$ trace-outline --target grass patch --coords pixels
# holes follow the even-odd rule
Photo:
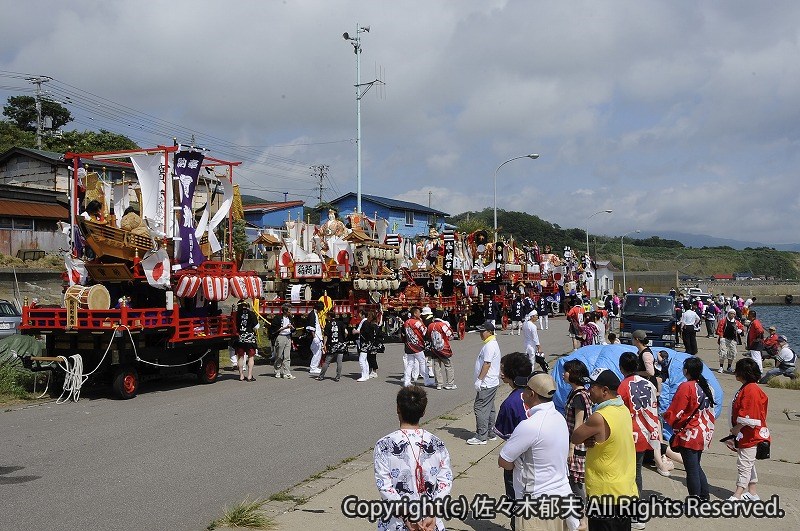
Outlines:
[[[280,491],[282,492],[275,493],[269,496],[269,501],[283,502],[288,501],[294,501],[294,496],[289,495],[286,491]]]
[[[444,415],[439,416],[439,419],[447,421],[455,421],[459,418],[448,414],[444,414]]]
[[[32,398],[31,389],[32,391],[34,381],[38,375],[22,367],[20,363],[12,363],[10,362],[0,366],[0,401],[25,400]]]
[[[274,529],[275,525],[274,521],[259,511],[264,501],[252,501],[246,500],[230,508],[226,508],[222,517],[212,522],[206,529],[213,530],[219,527],[234,527],[265,530]]]
[[[776,376],[772,378],[767,382],[767,386],[771,388],[787,389],[794,390],[800,390],[800,379],[788,379]]]
[[[346,464],[356,460],[358,458],[354,456],[353,457],[349,457],[344,459],[340,462],[340,465]]]
[[[290,494],[286,491],[280,491],[282,492],[275,493],[269,496],[268,500],[278,502],[294,502],[299,505],[307,503],[309,499],[308,497],[300,496],[295,496]]]

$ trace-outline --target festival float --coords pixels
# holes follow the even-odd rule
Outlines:
[[[232,249],[233,219],[230,211],[234,198],[233,171],[240,163],[213,158],[201,149],[177,145],[144,149],[97,153],[65,153],[72,166],[70,185],[70,222],[63,227],[68,240],[64,256],[66,268],[64,298],[61,307],[37,306],[24,301],[20,333],[41,338],[45,355],[23,357],[23,362],[34,371],[52,371],[54,382],[63,382],[62,399],[77,399],[83,382],[108,383],[119,398],[133,398],[139,391],[142,378],[163,373],[196,373],[201,383],[213,383],[219,374],[219,350],[226,349],[234,333],[234,316],[221,310],[220,305],[231,294],[242,299],[258,299],[263,288],[257,273],[239,270]],[[104,161],[114,161],[114,166],[131,168],[121,178],[86,170],[86,166],[102,169]]]
[[[321,321],[329,315],[348,316],[355,325],[361,310],[379,312],[387,336],[399,339],[403,322],[412,306],[440,309],[462,339],[469,321],[482,322],[483,298],[490,293],[504,307],[515,292],[532,298],[547,297],[557,314],[564,290],[576,289],[581,267],[567,248],[563,260],[548,250],[510,240],[490,241],[488,232],[481,230],[468,234],[432,227],[426,237],[410,238],[388,233],[388,221],[353,211],[342,222],[332,209],[320,225],[289,219],[281,229],[262,229],[244,256],[234,253],[234,220],[243,220],[242,201],[233,182],[234,169],[241,163],[213,158],[202,149],[178,145],[112,152],[64,154],[73,166],[70,184],[70,222],[64,224],[66,242],[63,304],[54,308],[23,303],[20,332],[41,339],[45,355],[25,356],[23,362],[34,371],[51,371],[55,382],[63,383],[63,396],[77,400],[83,382],[110,384],[118,398],[133,398],[138,392],[143,378],[166,373],[195,373],[201,383],[213,383],[219,374],[219,354],[235,336],[235,305],[221,307],[228,298],[250,301],[265,325],[287,305],[298,322],[322,300]],[[104,160],[130,170],[119,175],[106,174]]]

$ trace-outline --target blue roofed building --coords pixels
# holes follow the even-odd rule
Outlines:
[[[295,201],[272,202],[250,197],[252,201],[248,201],[248,196],[242,196],[245,221],[254,226],[260,228],[270,227],[279,228],[285,228],[285,222],[289,219],[294,220],[303,219],[304,206],[304,202],[299,200]]]
[[[429,226],[434,225],[438,228],[443,227],[444,219],[450,215],[439,210],[412,202],[404,201],[372,195],[361,194],[363,214],[371,218],[376,215],[387,220],[389,225],[388,232],[399,234],[405,237],[427,235]],[[357,196],[353,191],[328,202],[339,212],[339,217],[343,218],[356,210]]]

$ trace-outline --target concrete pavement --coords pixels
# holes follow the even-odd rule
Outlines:
[[[776,493],[786,514],[781,520],[731,519],[655,519],[647,522],[647,530],[673,529],[677,526],[689,529],[719,530],[750,529],[756,526],[768,525],[774,529],[800,529],[800,458],[795,441],[800,437],[800,418],[794,415],[800,396],[798,391],[765,388],[770,400],[768,422],[773,438],[771,460],[758,462],[759,494],[764,500]],[[279,529],[329,529],[333,530],[374,529],[376,525],[365,520],[348,519],[342,515],[342,501],[346,496],[355,495],[364,500],[376,500],[378,496],[374,483],[371,450],[346,463],[323,470],[317,476],[290,489],[287,493],[303,502],[268,502],[263,509],[274,519]],[[497,458],[502,440],[483,446],[469,446],[464,441],[474,433],[474,418],[470,401],[443,415],[426,421],[425,427],[444,441],[451,455],[451,465],[455,476],[452,497],[465,496],[471,501],[480,492],[498,499],[503,493],[502,471],[497,467]],[[711,448],[703,453],[703,467],[711,486],[712,498],[725,499],[733,492],[736,474],[736,456],[721,443],[716,442],[728,433],[731,400],[739,385],[732,375],[724,374],[717,376],[725,393],[722,413]],[[670,478],[662,477],[649,467],[644,470],[644,494],[679,499],[686,497],[685,473],[681,465],[677,464]],[[446,528],[456,530],[510,529],[508,517],[498,515],[495,519],[477,520],[470,518],[446,522]],[[563,319],[550,321],[551,331],[543,334],[547,352],[565,352],[571,350],[566,333],[566,323]],[[698,338],[701,358],[711,367],[717,367],[716,340]],[[499,339],[504,353],[511,352],[514,339],[501,335]],[[506,388],[498,392],[498,404],[508,395]]]

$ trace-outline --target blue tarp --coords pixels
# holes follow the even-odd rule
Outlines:
[[[610,369],[616,373],[619,378],[623,379],[619,366],[619,358],[623,352],[637,352],[636,348],[630,345],[618,345],[592,345],[581,348],[557,361],[551,373],[556,383],[556,393],[554,397],[555,407],[564,413],[565,403],[570,391],[570,385],[563,380],[563,366],[566,361],[574,359],[579,359],[586,365],[590,374],[596,367],[602,367]],[[659,410],[662,414],[668,407],[679,385],[686,380],[683,374],[683,362],[692,355],[666,348],[658,348],[654,351],[666,350],[669,355],[668,377],[663,383],[659,403]],[[708,366],[704,365],[702,374],[707,379],[715,397],[715,418],[720,416],[724,399],[723,391],[714,373]],[[664,438],[669,438],[672,434],[670,426],[664,425]]]

